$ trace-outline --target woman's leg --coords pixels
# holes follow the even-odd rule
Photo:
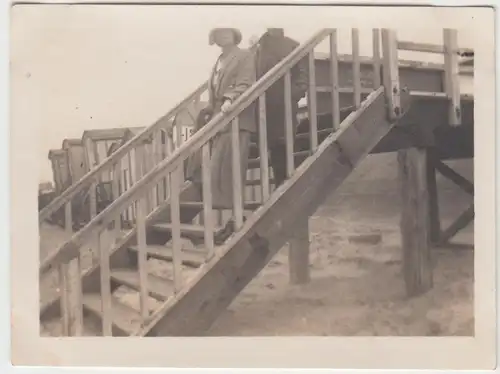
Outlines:
[[[214,191],[218,191],[214,195],[214,205],[219,202],[218,206],[233,210],[233,195],[234,191],[233,184],[232,159],[231,132],[224,133],[222,141],[219,145],[217,155],[214,148],[214,161],[217,160],[217,164],[213,164],[214,167],[212,175],[214,185]],[[239,155],[240,161],[242,196],[245,189],[251,133],[247,131],[240,131],[239,136]],[[235,230],[235,221],[234,216],[228,221],[224,227],[216,236],[216,244],[221,245]]]

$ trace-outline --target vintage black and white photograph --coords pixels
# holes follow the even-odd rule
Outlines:
[[[37,240],[38,244],[37,291],[39,337],[468,337],[477,337],[476,287],[478,251],[493,262],[494,243],[478,246],[475,191],[480,183],[474,169],[475,152],[489,141],[477,143],[477,127],[494,128],[494,117],[475,126],[478,112],[475,75],[479,32],[462,15],[456,26],[436,22],[437,17],[453,19],[455,13],[442,10],[420,22],[365,24],[355,19],[355,7],[288,7],[201,5],[18,5],[11,9],[11,62],[13,114],[17,127],[28,121],[35,131],[17,130],[17,138],[33,137],[30,178],[38,183]],[[36,258],[36,247],[16,254],[19,267],[23,257]],[[379,7],[362,7],[367,17]],[[328,11],[345,21],[328,21]],[[481,323],[495,329],[494,320]],[[494,39],[485,31],[486,43]]]

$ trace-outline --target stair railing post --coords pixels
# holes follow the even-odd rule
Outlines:
[[[381,83],[381,68],[380,70],[381,65],[380,44],[380,29],[376,28],[372,30],[373,59],[373,74],[374,78],[373,83],[373,87],[375,90],[380,87]]]
[[[287,177],[290,178],[293,174],[295,169],[294,154],[294,136],[292,107],[291,84],[291,73],[288,69],[284,76],[284,89],[285,93],[284,97],[285,105],[285,135],[286,151],[286,155]]]
[[[147,319],[149,315],[148,302],[148,291],[147,276],[148,272],[147,267],[147,252],[146,229],[147,203],[147,199],[148,191],[143,191],[142,195],[136,202],[136,222],[138,255],[138,267],[140,287],[140,311],[143,321]],[[138,181],[146,172],[144,161],[145,143],[136,148],[135,157],[136,155],[135,172]]]
[[[339,69],[338,62],[337,39],[337,29],[332,29],[330,36],[330,75],[332,90],[332,113],[333,127],[334,131],[338,130],[340,126],[340,108],[339,85]]]
[[[237,231],[243,226],[243,190],[242,183],[244,179],[242,174],[241,163],[240,141],[239,120],[238,116],[231,121],[231,140],[232,150],[231,154],[232,160],[232,177],[233,199],[233,212]]]
[[[316,78],[315,61],[314,50],[311,50],[308,55],[308,71],[309,75],[308,84],[308,108],[310,136],[310,145],[312,153],[316,152],[318,145],[317,115],[317,99]]]
[[[175,148],[177,149],[178,148],[183,144],[182,129],[181,125],[178,123],[175,124],[176,138],[176,143],[177,143]],[[184,175],[184,171],[182,167],[178,172],[182,182],[185,178]]]
[[[383,68],[383,74],[385,93],[387,101],[389,119],[396,120],[401,114],[400,93],[399,70],[399,65],[397,49],[397,42],[396,33],[394,30],[386,29],[382,29]]]
[[[165,150],[165,158],[168,158],[173,152],[175,148],[174,144],[173,133],[173,128],[172,128],[166,132],[165,137],[166,135]],[[171,194],[171,173],[167,173],[166,177],[165,178],[165,187],[166,199],[170,198]]]
[[[267,123],[266,100],[266,96],[265,91],[259,98],[258,106],[259,108],[259,145],[260,167],[260,181],[261,189],[262,203],[266,202],[269,198],[270,194],[269,169],[268,143],[267,134]]]
[[[182,170],[182,164],[179,164],[170,174],[170,203],[171,213],[172,235],[172,248],[173,254],[172,258],[173,266],[174,290],[176,294],[181,290],[183,284],[182,271],[182,253],[181,232],[180,209],[180,193]]]
[[[66,273],[65,277],[66,285],[65,283],[66,290],[65,291],[67,299],[65,302],[67,307],[68,319],[69,324],[68,331],[69,335],[76,336],[81,336],[83,333],[83,320],[82,297],[81,272],[81,257],[80,255],[68,263],[63,265],[64,271]],[[70,200],[65,205],[65,231],[71,236],[73,232],[72,201]]]
[[[461,124],[460,87],[459,65],[458,56],[458,34],[456,29],[443,29],[444,55],[444,61],[445,69],[444,78],[445,92],[450,100],[449,109],[449,121],[451,126],[457,126]]]
[[[360,52],[359,31],[356,27],[351,30],[352,42],[352,55],[353,61],[352,59],[353,79],[353,88],[354,104],[356,109],[360,108],[361,102],[361,83],[360,60]]]
[[[120,195],[120,186],[121,162],[116,162],[113,167],[112,190],[112,196],[113,196],[112,200],[115,201]],[[114,235],[116,241],[119,236],[121,231],[121,213],[119,213],[114,223]]]
[[[208,253],[207,256],[208,259],[212,258],[214,254],[214,232],[215,228],[212,199],[211,162],[210,155],[210,142],[206,142],[202,147],[202,183],[203,205],[204,240],[206,249]]]
[[[164,159],[162,139],[164,138],[164,131],[160,129],[157,134],[155,143],[156,147],[155,153],[156,159],[156,164],[158,164]],[[163,203],[165,199],[165,186],[164,182],[165,178],[162,178],[158,184],[157,189],[157,197],[158,205],[159,205]]]
[[[71,332],[70,323],[70,316],[69,293],[69,273],[68,264],[64,263],[58,266],[58,272],[59,279],[60,299],[61,323],[63,337],[64,336],[70,336]]]
[[[133,187],[134,181],[135,171],[135,162],[132,161],[135,160],[135,149],[132,149],[128,154],[127,160],[128,166],[128,177],[127,190]],[[130,214],[130,224],[135,224],[136,220],[136,204],[132,204],[129,208]]]
[[[103,336],[112,336],[112,308],[111,301],[112,297],[111,293],[110,274],[110,266],[109,253],[107,243],[103,243],[103,232],[101,231],[97,233],[97,247],[100,258],[100,283],[101,297],[102,319],[102,330]]]

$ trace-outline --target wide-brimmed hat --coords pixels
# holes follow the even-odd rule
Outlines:
[[[215,41],[214,35],[216,31],[221,30],[230,30],[232,31],[234,35],[235,43],[237,45],[241,42],[242,38],[242,35],[239,29],[235,28],[215,28],[211,30],[209,34],[209,44],[212,45],[216,42]]]

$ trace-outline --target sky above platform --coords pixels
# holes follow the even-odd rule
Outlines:
[[[345,8],[341,11],[323,7],[272,7],[260,8],[220,6],[84,6],[47,5],[43,6],[17,6],[13,8],[11,33],[12,105],[11,117],[17,127],[30,122],[30,128],[37,127],[38,133],[29,135],[39,137],[39,181],[52,180],[51,166],[47,158],[49,149],[58,149],[65,138],[81,138],[83,130],[104,128],[148,126],[164,114],[206,79],[219,51],[217,47],[208,45],[208,31],[215,26],[239,27],[243,34],[242,47],[246,47],[251,37],[261,35],[267,27],[283,27],[288,35],[302,43],[321,27],[339,27],[339,48],[341,53],[350,53],[350,30],[344,26],[350,18],[357,19],[361,40],[361,55],[371,56],[371,30],[374,13],[379,12],[379,18],[385,16],[388,23],[391,18],[390,12],[374,8],[366,12],[367,22],[359,22],[359,9]],[[436,13],[432,19],[422,19],[416,15],[411,27],[397,27],[399,39],[440,44],[442,40],[442,30],[436,27],[442,14]],[[402,53],[400,58],[442,62],[442,56]],[[459,31],[459,46],[473,48],[474,34]],[[328,44],[322,43],[316,51],[328,52]]]

